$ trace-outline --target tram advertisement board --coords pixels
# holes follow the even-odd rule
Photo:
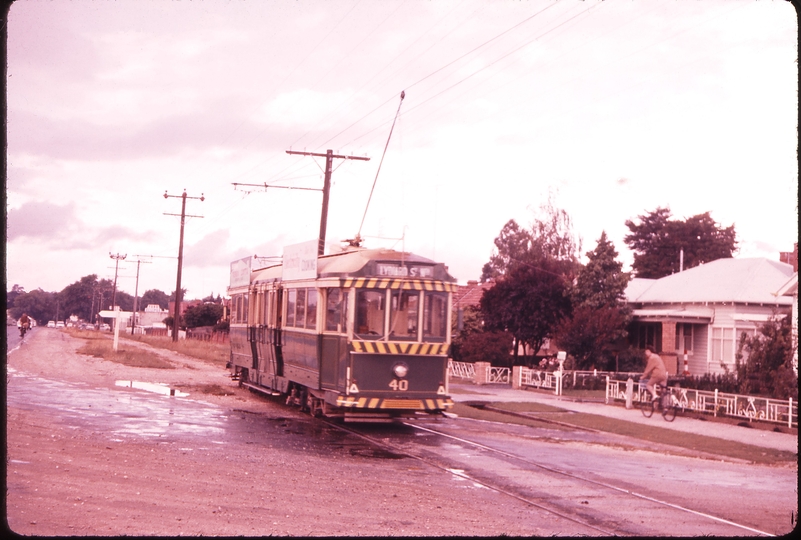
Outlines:
[[[240,287],[249,285],[250,281],[251,265],[252,257],[247,257],[230,263],[230,288]]]
[[[317,279],[317,274],[318,240],[309,241],[284,247],[283,257],[282,276],[282,280]]]

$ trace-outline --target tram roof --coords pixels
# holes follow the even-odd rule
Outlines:
[[[372,274],[375,270],[375,265],[370,263],[391,263],[406,266],[417,265],[430,267],[434,268],[433,276],[429,278],[438,281],[456,281],[448,272],[444,264],[432,260],[412,253],[383,249],[350,248],[342,252],[318,257],[317,270],[317,278],[332,277],[360,277]],[[276,265],[253,271],[251,282],[259,282],[279,280],[282,278],[282,264]]]

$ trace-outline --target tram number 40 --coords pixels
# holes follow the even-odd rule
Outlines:
[[[390,388],[395,391],[408,391],[408,381],[404,379],[399,380],[393,379],[389,384]]]

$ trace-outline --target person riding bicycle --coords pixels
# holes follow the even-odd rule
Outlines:
[[[18,322],[18,326],[20,330],[20,337],[24,337],[25,332],[30,328],[30,319],[25,312],[23,313]]]
[[[657,396],[654,386],[663,386],[667,384],[668,379],[667,372],[663,360],[655,353],[651,347],[646,347],[645,352],[645,356],[647,363],[644,371],[641,377],[641,381],[647,379],[646,389],[650,392],[655,400]]]

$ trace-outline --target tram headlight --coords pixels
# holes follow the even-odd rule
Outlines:
[[[397,378],[403,378],[407,376],[408,370],[408,366],[404,363],[398,363],[393,366],[393,372]]]

